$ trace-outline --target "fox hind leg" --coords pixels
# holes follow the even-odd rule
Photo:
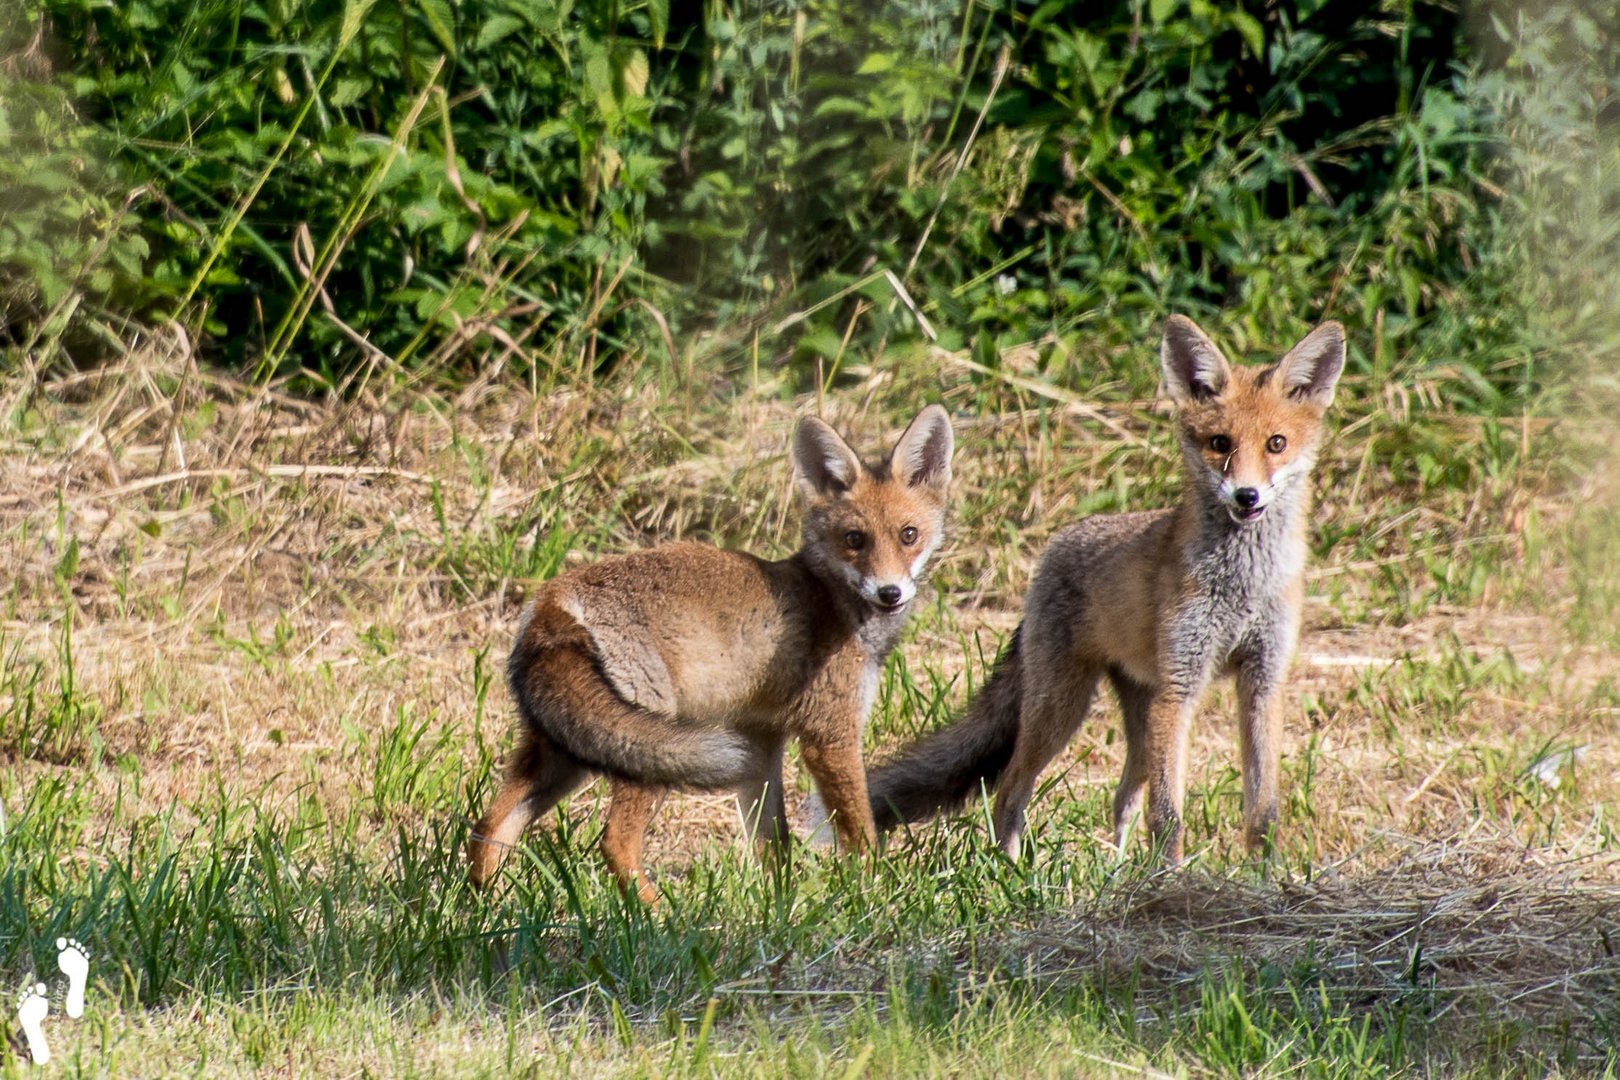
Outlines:
[[[1108,675],[1121,707],[1126,753],[1122,774],[1113,805],[1115,840],[1119,857],[1125,857],[1131,834],[1141,816],[1149,775],[1146,741],[1148,714],[1153,695],[1152,689],[1132,680],[1120,670],[1112,669]]]
[[[1037,780],[1051,760],[1061,753],[1087,714],[1101,673],[1088,667],[1074,668],[1065,677],[1047,686],[1033,687],[1026,682],[1018,732],[1010,760],[999,781],[992,820],[997,845],[1010,857],[1018,858],[1026,823],[1027,806],[1033,796]],[[1026,675],[1036,670],[1032,665]]]
[[[469,878],[475,887],[487,886],[527,827],[537,818],[578,788],[591,775],[591,770],[534,729],[525,728],[504,781],[485,815],[474,827],[469,846]]]
[[[645,874],[642,862],[642,848],[647,827],[668,792],[666,787],[610,776],[610,805],[601,842],[602,853],[610,871],[626,893],[634,886],[641,900],[649,906],[657,905],[658,893]]]

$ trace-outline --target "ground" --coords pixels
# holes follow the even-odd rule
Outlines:
[[[897,839],[869,865],[806,853],[774,883],[741,854],[729,798],[675,795],[656,820],[647,853],[664,895],[656,911],[617,897],[593,848],[602,790],[592,787],[541,828],[489,898],[461,886],[461,849],[511,737],[502,666],[525,590],[566,564],[679,536],[784,556],[797,528],[785,450],[794,416],[819,409],[859,447],[887,445],[918,400],[945,400],[957,424],[956,512],[929,598],[886,675],[868,746],[875,758],[951,716],[1017,620],[1019,596],[1049,533],[1084,513],[1167,505],[1178,487],[1164,404],[1107,388],[1064,392],[1030,374],[990,374],[946,355],[897,371],[858,370],[832,394],[794,396],[785,385],[623,378],[585,389],[401,386],[324,404],[210,372],[173,341],[84,374],[7,379],[0,520],[10,587],[0,626],[1,969],[20,992],[31,971],[56,973],[55,938],[75,936],[93,956],[86,1019],[45,1021],[60,1066],[88,1073],[236,1072],[821,1075],[1460,1071],[1582,1074],[1614,1067],[1620,874],[1610,816],[1620,784],[1620,692],[1610,609],[1620,542],[1597,424],[1523,416],[1496,421],[1450,415],[1417,379],[1398,397],[1349,383],[1322,463],[1305,632],[1288,695],[1283,841],[1269,864],[1241,852],[1231,690],[1212,695],[1194,735],[1188,868],[1167,873],[1110,849],[1106,807],[1121,759],[1111,701],[1101,700],[1032,806],[1033,857],[1010,865],[984,841],[984,808]]]

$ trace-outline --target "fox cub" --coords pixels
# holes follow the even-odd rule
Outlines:
[[[922,409],[883,460],[865,464],[828,425],[812,417],[798,423],[791,454],[805,510],[802,547],[781,562],[685,542],[611,558],[560,576],[542,586],[523,617],[507,671],[523,728],[504,783],[473,835],[469,852],[471,881],[485,885],[529,824],[596,773],[608,775],[612,793],[601,848],[619,883],[654,898],[640,865],[644,831],[666,788],[733,789],[746,830],[765,854],[789,840],[782,786],[783,744],[794,737],[823,798],[838,814],[837,837],[845,850],[863,851],[875,842],[861,751],[862,734],[886,657],[896,643],[926,565],[942,539],[954,436],[943,407]]]
[[[1191,319],[1171,317],[1161,347],[1162,378],[1177,409],[1177,430],[1184,466],[1184,490],[1178,506],[1159,511],[1092,516],[1055,534],[1029,588],[1023,618],[984,687],[956,724],[924,738],[867,778],[872,815],[881,831],[960,805],[989,783],[997,790],[992,823],[1001,849],[1016,857],[1025,831],[1025,810],[1040,772],[1065,746],[1085,716],[1100,679],[1108,678],[1123,710],[1126,757],[1113,808],[1116,842],[1122,854],[1145,799],[1148,830],[1164,859],[1180,861],[1189,728],[1208,685],[1219,674],[1236,676],[1246,841],[1251,849],[1267,846],[1277,817],[1280,744],[1279,698],[1299,630],[1313,466],[1345,355],[1343,328],[1334,321],[1321,324],[1273,366],[1232,366]]]

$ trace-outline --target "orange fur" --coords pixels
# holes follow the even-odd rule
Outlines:
[[[838,815],[841,844],[851,852],[869,848],[875,834],[868,812],[860,741],[881,665],[897,640],[924,567],[942,536],[953,439],[944,409],[933,405],[919,414],[883,461],[863,464],[831,428],[811,418],[798,425],[793,457],[806,504],[804,545],[780,562],[695,544],[676,544],[603,560],[542,585],[520,628],[509,665],[509,681],[524,722],[523,742],[489,811],[475,828],[469,854],[471,879],[485,885],[528,824],[596,772],[610,776],[613,790],[602,852],[618,881],[652,899],[641,865],[642,836],[666,788],[733,789],[746,827],[766,853],[780,848],[788,838],[780,765],[786,740],[798,738],[806,767]]]

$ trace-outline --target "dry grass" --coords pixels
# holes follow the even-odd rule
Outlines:
[[[486,747],[504,747],[509,713],[498,675],[534,548],[561,529],[568,560],[684,535],[783,554],[796,529],[784,445],[799,404],[776,388],[659,387],[650,381],[532,395],[505,385],[476,386],[454,398],[424,386],[379,400],[316,404],[202,369],[173,341],[116,365],[39,384],[18,377],[0,385],[0,404],[23,421],[0,437],[0,562],[11,585],[0,628],[9,671],[32,661],[58,679],[65,616],[70,618],[74,678],[96,719],[44,751],[0,741],[12,795],[53,774],[89,791],[99,815],[186,812],[223,787],[269,804],[313,797],[334,820],[355,814],[362,838],[421,824],[442,806],[375,806],[373,736],[399,715],[431,718],[431,743],[454,770],[484,768]],[[1011,966],[1051,986],[1082,972],[1149,986],[1140,1008],[1192,992],[1220,957],[1292,969],[1312,964],[1343,1002],[1435,993],[1438,1013],[1532,1021],[1597,1013],[1616,990],[1617,868],[1607,811],[1620,797],[1614,663],[1607,639],[1571,635],[1566,526],[1597,481],[1573,474],[1528,421],[1512,474],[1471,485],[1414,484],[1397,459],[1411,418],[1373,412],[1347,420],[1323,467],[1323,520],[1345,537],[1316,561],[1306,637],[1289,694],[1287,870],[1271,881],[1236,872],[1236,793],[1228,691],[1215,696],[1195,739],[1193,844],[1209,869],[1165,876],[1127,876],[1094,897],[1059,897],[1024,924],[989,936]],[[975,634],[985,655],[1016,621],[1017,599],[1045,537],[1113,485],[1127,504],[1159,504],[1174,491],[1173,463],[1154,404],[1060,401],[1042,417],[1038,395],[948,365],[926,384],[877,373],[828,404],[833,420],[870,448],[899,426],[882,401],[941,395],[958,407],[958,527],[937,577],[942,601],[904,649],[910,673],[927,672],[958,703]],[[1032,818],[1074,854],[1095,857],[1108,843],[1101,808],[1120,764],[1110,703],[1103,703],[1059,765]],[[649,857],[668,877],[730,840],[734,812],[726,799],[689,795],[670,801],[656,824]],[[808,986],[876,985],[890,959],[841,953],[800,973]],[[1426,575],[1446,560],[1491,571],[1462,603]],[[1432,425],[1462,441],[1471,422],[1438,415]],[[887,715],[873,729],[881,747],[905,724]]]

